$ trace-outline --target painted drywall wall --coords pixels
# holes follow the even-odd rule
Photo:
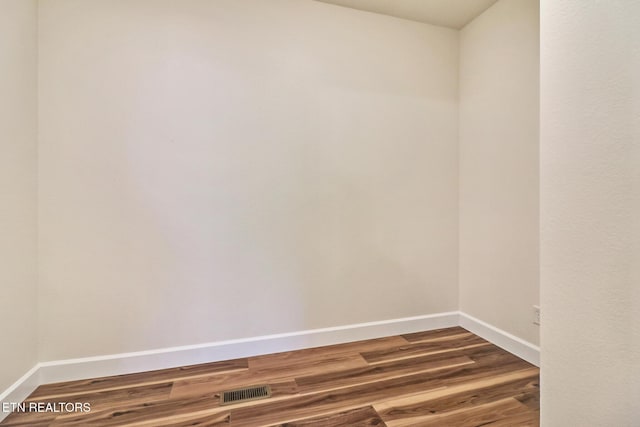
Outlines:
[[[534,344],[538,343],[539,328],[533,324],[533,306],[539,303],[539,245],[538,164],[539,136],[539,6],[537,0],[500,0],[460,31],[460,114],[459,118],[460,182],[460,276],[460,310]]]
[[[2,330],[0,337],[0,392],[5,390],[37,363],[36,263],[36,187],[37,65],[37,6],[35,0],[0,0],[0,7],[0,323]]]
[[[42,360],[106,354],[442,312],[457,309],[457,31],[310,1],[288,0],[91,1],[49,0],[40,4],[39,114],[41,344]]]
[[[541,290],[542,312],[541,339],[542,361],[542,425],[551,427],[573,425],[606,426],[637,426],[640,419],[640,261],[640,4],[633,1],[542,0],[541,9]]]

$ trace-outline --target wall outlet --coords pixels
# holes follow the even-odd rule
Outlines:
[[[533,308],[533,324],[540,326],[540,308],[538,305],[534,305]]]

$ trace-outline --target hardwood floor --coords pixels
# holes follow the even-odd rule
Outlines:
[[[0,426],[56,427],[61,426],[126,426],[130,427],[227,426],[386,426],[393,427],[416,426],[539,426],[539,369],[459,327],[445,329],[338,345],[143,373],[40,386],[27,400],[27,410],[29,403],[91,403],[91,412],[13,412]],[[240,387],[269,384],[273,393],[270,398],[222,406],[218,402],[223,391]]]

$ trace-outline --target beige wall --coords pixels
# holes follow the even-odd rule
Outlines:
[[[637,426],[640,419],[640,250],[640,42],[640,3],[632,1],[543,0],[541,10],[541,288],[543,319],[541,334],[542,354],[542,424],[548,427],[574,425],[603,426]]]
[[[533,324],[533,305],[539,302],[538,221],[538,123],[539,13],[537,0],[500,0],[463,29],[460,34],[460,110],[459,123],[460,177],[460,255],[459,264],[460,310],[532,343],[538,343],[538,327]]]
[[[310,1],[289,0],[151,1],[90,1],[52,0],[40,3],[40,188],[42,360],[106,354],[441,312],[457,309],[457,31],[445,29]]]
[[[0,323],[2,330],[0,345],[0,393],[16,381],[37,363],[36,263],[36,145],[37,109],[36,105],[37,53],[37,15],[36,2],[27,0],[0,0],[0,293]]]

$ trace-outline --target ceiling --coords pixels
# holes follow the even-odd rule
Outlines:
[[[460,29],[496,2],[498,0],[316,0],[323,2],[396,17],[441,26]]]

